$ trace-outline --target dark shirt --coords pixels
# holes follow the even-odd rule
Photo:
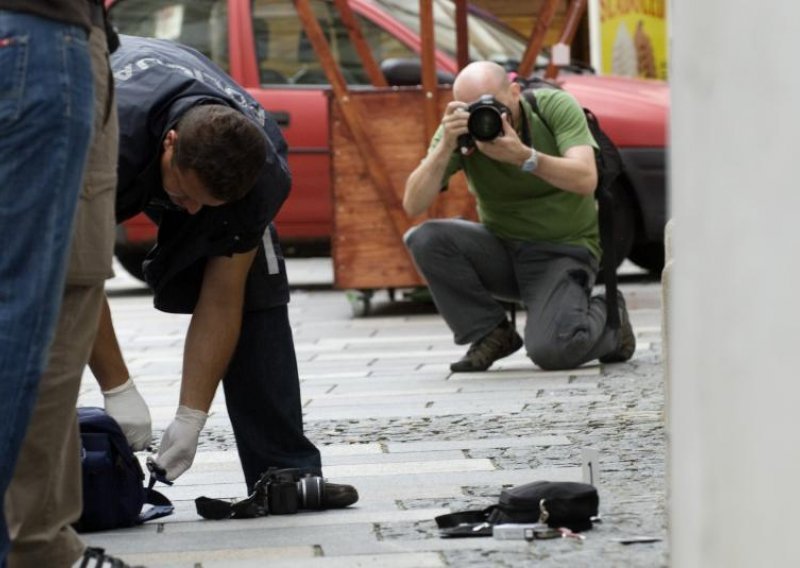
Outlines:
[[[143,211],[156,221],[159,227],[157,244],[149,254],[144,266],[145,277],[155,292],[155,307],[170,312],[191,312],[198,298],[206,261],[212,256],[230,256],[260,247],[247,282],[246,309],[261,309],[288,302],[288,286],[274,228],[269,226],[289,192],[291,180],[286,159],[287,146],[278,126],[257,102],[211,61],[193,49],[168,41],[120,35],[121,46],[111,57],[119,115],[120,145],[116,210],[118,223]],[[204,207],[194,216],[174,207],[163,191],[160,164],[164,138],[188,109],[201,104],[223,104],[237,109],[261,127],[268,142],[267,158],[255,186],[240,200],[217,207]]]
[[[90,14],[90,0],[0,0],[0,10],[14,11],[27,13],[57,21],[80,26],[89,32],[91,27]]]

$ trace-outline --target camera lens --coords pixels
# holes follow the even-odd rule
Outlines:
[[[503,131],[502,119],[498,110],[490,106],[483,106],[472,111],[468,120],[468,132],[475,138],[481,141],[489,141],[494,139],[500,135]]]
[[[297,483],[297,491],[299,495],[300,504],[303,508],[314,509],[324,509],[324,481],[322,477],[316,476],[308,476],[300,479]]]

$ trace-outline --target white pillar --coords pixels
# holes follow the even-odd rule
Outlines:
[[[678,568],[800,566],[800,260],[800,2],[793,0],[752,1],[704,0],[695,2],[672,0],[670,7],[671,45],[671,186],[675,260],[670,319],[670,499],[671,565]]]

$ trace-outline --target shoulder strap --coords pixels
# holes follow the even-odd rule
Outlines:
[[[529,104],[536,115],[542,122],[551,135],[555,138],[555,134],[547,121],[541,113],[534,91],[531,89],[525,89],[522,93],[526,100]]]
[[[598,186],[595,191],[595,196],[598,201],[598,219],[601,244],[603,251],[603,277],[604,281],[607,312],[606,325],[611,329],[618,329],[620,325],[617,292],[617,278],[616,269],[617,265],[616,252],[614,244],[615,227],[614,218],[614,197],[610,190],[613,179],[601,177],[601,171],[602,163],[598,156],[599,152],[596,149],[595,153],[598,172]],[[525,89],[522,93],[534,112],[555,139],[554,132],[540,110],[533,89]],[[585,107],[583,110],[589,125],[594,124],[598,129],[599,127],[596,117]]]

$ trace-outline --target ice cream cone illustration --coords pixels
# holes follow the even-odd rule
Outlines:
[[[636,52],[638,76],[646,78],[657,78],[654,52],[651,40],[644,28],[644,23],[640,20],[637,25],[634,37],[634,43]]]
[[[613,75],[636,77],[638,72],[637,63],[637,51],[632,37],[624,22],[620,22],[617,32],[613,47],[612,56],[612,67],[611,71]]]

